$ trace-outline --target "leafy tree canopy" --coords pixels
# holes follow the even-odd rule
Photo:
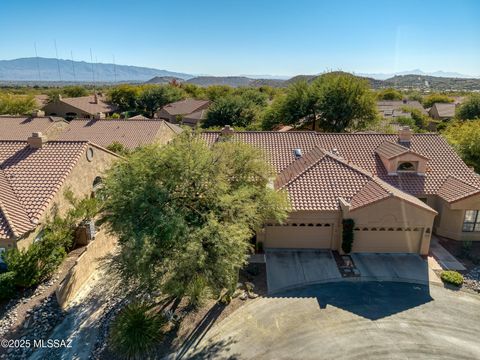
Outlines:
[[[463,120],[469,120],[480,119],[480,94],[471,94],[466,100],[466,101],[461,104],[457,111],[456,115],[458,119]]]
[[[433,106],[434,103],[450,103],[454,101],[454,99],[444,94],[430,94],[423,99],[423,103],[424,107],[428,108],[432,106]]]
[[[146,289],[159,288],[165,292],[180,297],[185,295],[197,299],[205,294],[218,295],[223,289],[234,290],[237,282],[239,269],[246,264],[248,251],[252,248],[250,240],[256,230],[267,220],[282,221],[287,215],[288,203],[285,193],[275,191],[268,186],[273,173],[259,151],[245,144],[231,141],[221,141],[210,147],[197,135],[186,132],[164,147],[149,145],[138,150],[111,169],[104,183],[103,196],[106,200],[104,206],[112,231],[118,235],[121,248],[119,266],[122,273]]]
[[[6,93],[8,94],[0,94],[0,114],[18,115],[22,115],[30,113],[37,107],[33,96],[19,95],[15,95]]]
[[[138,98],[137,103],[137,107],[138,111],[142,112],[149,117],[153,117],[154,113],[160,108],[170,103],[184,99],[186,97],[186,93],[180,88],[175,86],[165,85],[161,85],[159,86],[150,86],[144,89]]]
[[[128,85],[122,85],[114,87],[110,90],[109,95],[110,101],[119,108],[120,111],[131,111],[136,109],[138,96],[139,96],[141,91],[140,87],[136,86]]]
[[[402,100],[403,98],[403,94],[399,91],[392,88],[388,88],[390,89],[385,89],[378,92],[377,95],[378,99],[381,100]]]
[[[445,130],[444,134],[449,142],[455,147],[464,161],[469,165],[474,167],[476,172],[480,174],[480,121],[472,121],[460,122],[456,121],[449,124]]]
[[[209,108],[206,118],[203,123],[203,127],[221,127],[227,125],[244,128],[250,126],[256,122],[258,111],[259,113],[258,105],[253,101],[262,101],[259,99],[252,99],[251,93],[248,92],[242,95],[229,95],[217,98]]]

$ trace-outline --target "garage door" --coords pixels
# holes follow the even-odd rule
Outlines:
[[[332,231],[333,227],[332,224],[290,224],[286,225],[266,225],[265,230],[266,234],[264,248],[304,248],[327,249],[331,249]]]
[[[365,228],[359,227],[354,230],[353,252],[372,252],[395,253],[419,253],[420,249],[421,241],[423,234],[423,228]]]

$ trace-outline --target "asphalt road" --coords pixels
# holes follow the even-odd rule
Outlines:
[[[211,359],[379,359],[480,359],[480,296],[445,289],[441,287],[389,282],[342,282],[311,286],[279,294],[274,297],[260,298],[245,305],[211,330],[195,350],[189,353],[186,358]]]

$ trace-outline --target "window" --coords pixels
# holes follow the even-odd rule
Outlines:
[[[411,172],[415,172],[416,171],[416,167],[414,163],[410,162],[403,162],[399,164],[397,168],[397,171]]]
[[[465,212],[465,216],[463,226],[463,232],[479,232],[480,230],[480,217],[479,215],[480,211],[476,210],[468,210]]]

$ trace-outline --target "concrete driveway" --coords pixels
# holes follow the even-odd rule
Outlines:
[[[428,284],[433,275],[437,279],[436,275],[429,272],[428,262],[418,255],[414,254],[391,254],[369,253],[363,254],[352,254],[351,256],[357,268],[360,272],[362,280],[373,281],[371,280],[390,281],[401,281],[425,284]]]
[[[290,250],[270,249],[266,251],[266,262],[268,293],[274,293],[285,289],[303,286],[309,284],[341,280],[341,276],[339,272],[332,254],[330,251],[312,250]]]
[[[194,359],[336,359],[480,359],[480,296],[448,290],[438,286],[428,286],[405,283],[375,282],[338,282],[317,285],[281,293],[274,297],[259,298],[243,306],[211,330],[195,349],[185,358]]]

